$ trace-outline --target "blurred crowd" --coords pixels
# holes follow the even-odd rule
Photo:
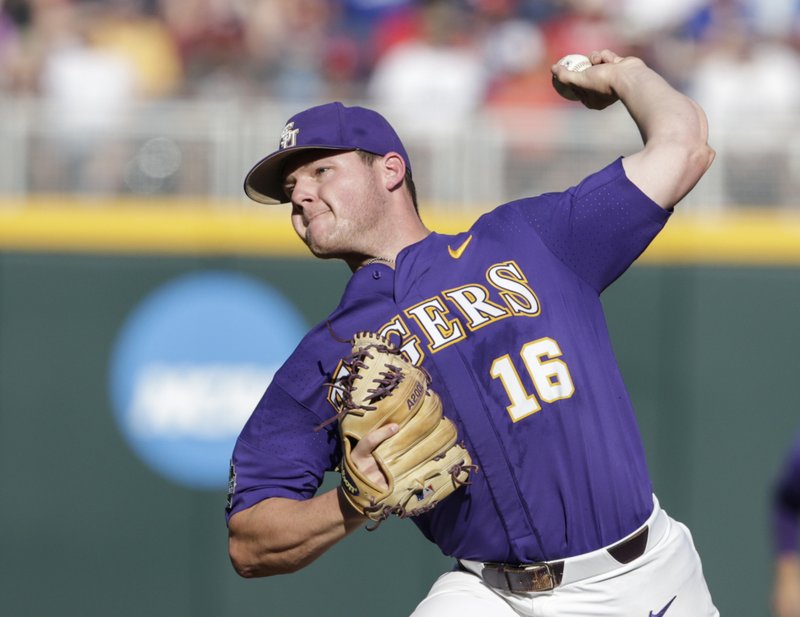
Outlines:
[[[27,187],[13,190],[103,189],[122,183],[108,168],[126,165],[162,191],[181,164],[176,143],[150,140],[142,160],[161,160],[156,177],[143,165],[130,166],[128,150],[97,149],[91,135],[109,135],[132,103],[185,100],[277,103],[295,109],[329,100],[366,103],[389,113],[393,122],[425,135],[443,131],[458,132],[477,110],[503,119],[516,135],[523,125],[538,134],[558,130],[555,122],[514,123],[510,110],[548,109],[565,104],[550,86],[550,65],[566,54],[610,48],[624,55],[638,55],[680,89],[699,100],[710,117],[715,147],[725,154],[727,191],[741,203],[779,203],[785,194],[795,194],[794,186],[782,186],[800,173],[800,158],[787,151],[800,110],[800,0],[455,0],[0,0],[0,101],[27,97],[45,103],[46,116],[32,124],[42,137],[32,137],[31,156],[41,164],[31,165]],[[58,152],[46,139],[47,131],[59,137]],[[123,183],[129,188],[143,183],[129,179]],[[762,164],[753,166],[753,150]]]
[[[563,54],[609,47],[623,54],[638,54],[678,86],[688,89],[716,88],[719,92],[703,92],[704,97],[727,96],[733,66],[764,85],[750,90],[791,88],[797,80],[796,68],[800,39],[800,2],[793,0],[439,0],[0,0],[0,93],[57,97],[82,96],[154,98],[171,97],[262,97],[299,104],[329,99],[387,101],[402,107],[444,107],[451,112],[485,106],[542,106],[560,104],[548,84],[549,66]]]

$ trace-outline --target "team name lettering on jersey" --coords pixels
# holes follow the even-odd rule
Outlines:
[[[405,310],[404,315],[414,321],[424,333],[427,339],[426,350],[435,353],[466,338],[468,334],[503,319],[514,316],[537,317],[541,311],[539,300],[521,269],[514,261],[507,261],[490,266],[486,272],[486,280],[491,290],[484,283],[471,283],[443,291],[435,296],[424,300]],[[398,333],[404,342],[402,349],[412,363],[418,364],[425,355],[417,337],[406,338],[411,334],[401,316],[397,316],[381,329],[381,334]]]
[[[485,272],[486,282],[469,283],[443,291],[404,310],[403,314],[395,316],[378,331],[380,335],[390,339],[395,335],[402,341],[401,350],[412,364],[419,366],[422,362],[426,352],[435,353],[465,339],[470,333],[509,317],[536,317],[542,312],[538,298],[521,269],[513,260],[490,265]],[[342,402],[341,389],[336,385],[337,379],[345,375],[347,370],[340,361],[333,374],[333,381],[328,392],[328,399],[331,405],[338,410]],[[424,344],[408,325],[409,319],[416,323],[427,339]]]
[[[419,337],[412,334],[405,323],[400,316],[395,316],[391,321],[380,329],[379,333],[386,338],[391,337],[393,333],[398,335],[403,344],[400,348],[412,364],[419,366],[424,356]]]
[[[329,403],[339,412],[344,401],[344,394],[342,386],[340,385],[340,380],[347,376],[350,373],[344,365],[344,360],[341,360],[337,366],[328,389],[328,394],[327,398]]]

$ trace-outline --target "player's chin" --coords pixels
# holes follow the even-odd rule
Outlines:
[[[309,249],[314,256],[320,259],[331,259],[337,257],[337,255],[331,253],[311,246],[309,246]]]
[[[329,241],[325,241],[329,239],[313,234],[309,233],[309,230],[306,230],[304,241],[312,254],[316,257],[323,259],[329,259],[338,257],[342,253],[335,248]]]

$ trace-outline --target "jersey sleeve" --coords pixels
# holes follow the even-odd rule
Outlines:
[[[627,178],[620,158],[565,192],[548,194],[507,204],[508,214],[520,217],[526,223],[524,233],[534,232],[555,256],[598,292],[602,291],[621,275],[640,255],[664,226],[670,214],[655,203]]]
[[[324,473],[336,467],[338,443],[330,429],[316,430],[320,423],[320,418],[290,395],[280,384],[273,380],[237,439],[232,456],[226,516],[228,520],[236,512],[246,509],[267,498],[280,497],[302,500],[313,496],[323,481]]]
[[[777,554],[796,552],[800,549],[798,543],[800,532],[800,437],[799,435],[782,469],[774,489],[773,500],[773,535],[774,547]]]

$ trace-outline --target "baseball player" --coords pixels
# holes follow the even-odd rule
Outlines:
[[[368,521],[349,497],[353,489],[345,474],[342,487],[317,495],[324,472],[338,468],[345,448],[350,469],[378,487],[390,484],[377,451],[404,428],[392,421],[344,445],[332,417],[343,409],[335,391],[342,359],[351,349],[346,339],[365,329],[396,341],[408,362],[425,370],[474,465],[467,482],[432,508],[411,517],[422,533],[455,561],[453,570],[442,575],[415,610],[414,617],[563,616],[707,617],[716,615],[688,529],[668,516],[654,496],[633,409],[613,355],[599,294],[631,265],[666,223],[672,209],[693,187],[713,161],[704,112],[637,58],[593,51],[590,68],[578,73],[553,65],[555,78],[570,86],[587,108],[601,110],[621,99],[643,138],[643,149],[614,161],[567,190],[506,203],[482,216],[465,232],[447,236],[428,230],[418,216],[411,164],[399,137],[383,117],[368,109],[331,103],[297,113],[282,130],[278,149],[256,164],[245,179],[245,193],[262,204],[290,202],[293,228],[316,257],[344,259],[353,272],[339,305],[323,323],[311,330],[277,374],[240,435],[233,452],[228,506],[229,550],[236,571],[247,578],[297,571]]]
[[[775,617],[800,617],[800,548],[798,541],[800,534],[800,435],[798,435],[786,458],[774,490],[772,507],[773,513],[773,533],[775,557],[775,573],[773,593],[773,606]]]

